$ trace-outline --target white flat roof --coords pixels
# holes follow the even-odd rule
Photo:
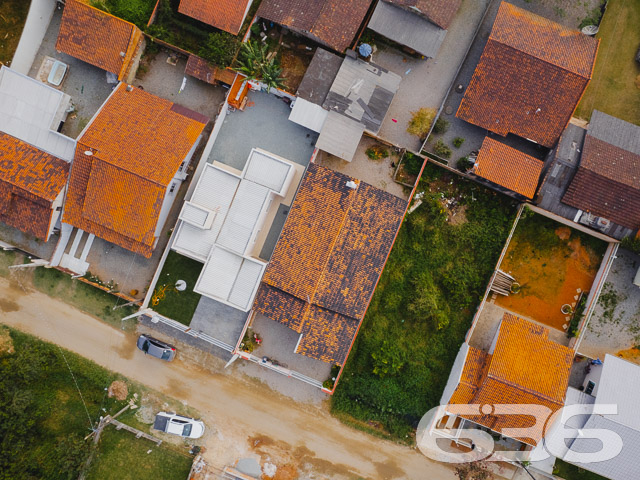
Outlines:
[[[51,87],[39,81],[21,74],[3,65],[0,69],[0,131],[4,132],[64,160],[69,161],[73,159],[76,141],[56,131],[70,104],[70,97],[62,92]]]
[[[191,199],[184,204],[180,214],[172,248],[182,254],[205,263],[195,288],[196,292],[247,312],[251,305],[266,266],[265,262],[250,257],[251,249],[274,196],[285,196],[294,174],[294,168],[291,162],[261,150],[253,149],[240,176],[227,170],[222,166],[211,164],[205,165]]]
[[[250,309],[267,262],[261,262],[254,259],[243,257],[218,246],[214,246],[196,284],[194,291],[245,311]]]

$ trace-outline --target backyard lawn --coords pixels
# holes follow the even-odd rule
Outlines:
[[[5,64],[9,65],[17,48],[24,25],[27,17],[30,4],[30,0],[2,0],[0,3],[0,64]]]
[[[633,60],[640,45],[640,0],[609,0],[597,37],[601,40],[595,67],[593,77],[574,115],[589,121],[594,108],[640,126],[640,64]]]
[[[118,17],[133,23],[143,30],[145,29],[155,6],[157,0],[90,0],[90,5],[100,9]]]
[[[173,251],[169,252],[155,288],[156,296],[161,297],[162,294],[158,295],[164,288],[164,298],[159,298],[157,305],[150,305],[154,310],[162,315],[188,326],[191,321],[201,297],[201,295],[194,292],[193,289],[203,267],[202,263],[180,255]],[[184,280],[187,285],[186,290],[181,292],[172,287],[179,280]]]
[[[349,423],[410,443],[418,421],[430,408],[438,404],[453,362],[477,308],[515,218],[516,207],[511,199],[455,176],[428,163],[417,191],[425,190],[423,204],[405,219],[335,393],[332,398],[332,412]]]
[[[122,430],[118,431],[114,426],[107,426],[103,432],[100,439],[98,451],[87,475],[87,480],[153,480],[164,479],[187,480],[190,470],[193,458],[185,453],[181,453],[163,443],[160,447],[146,439],[137,439],[133,433]]]
[[[496,303],[500,306],[514,312],[536,320],[563,332],[563,325],[567,325],[567,314],[562,314],[561,307],[566,304],[576,307],[576,298],[579,294],[590,290],[607,246],[606,242],[558,223],[548,218],[525,209],[518,224],[500,267],[501,270],[513,276],[521,288],[518,293],[507,296],[498,296]]]

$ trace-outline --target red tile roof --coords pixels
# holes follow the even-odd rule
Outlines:
[[[258,10],[257,15],[262,18],[285,26],[299,33],[305,34],[339,52],[343,52],[351,46],[360,27],[364,20],[372,0],[318,0],[311,2],[303,0],[263,0]]]
[[[117,75],[119,79],[123,79],[129,67],[131,61],[142,38],[142,32],[134,25],[130,23],[76,0],[68,0],[64,8],[62,20],[56,45],[56,49],[97,67]]]
[[[530,199],[534,197],[544,162],[521,152],[489,137],[486,137],[479,152],[473,172],[476,176],[486,179],[493,183],[506,188]]]
[[[443,29],[448,29],[463,0],[383,0],[404,8],[411,12],[418,13],[428,19],[433,23]]]
[[[548,147],[554,146],[572,115],[591,77],[599,41],[507,3],[503,2],[500,6],[491,34],[457,113],[459,118],[503,136],[512,133]]]
[[[509,314],[505,314],[501,323],[494,352],[490,355],[470,347],[459,385],[449,401],[451,405],[461,404],[494,405],[513,404],[513,414],[461,415],[477,423],[483,425],[497,432],[507,428],[533,427],[535,422],[531,416],[535,410],[526,405],[542,406],[553,413],[563,406],[574,354],[573,350],[548,339],[549,329]],[[529,435],[516,437],[519,440],[535,446],[544,436],[544,422],[528,431]],[[448,407],[448,411],[455,414],[455,407]]]
[[[127,91],[128,85],[121,83],[116,89],[79,139],[70,179],[63,221],[125,248],[149,257],[153,251],[155,240],[155,229],[166,190],[181,164],[205,127],[208,118],[136,88]]]
[[[633,230],[638,230],[640,226],[640,155],[611,144],[587,134],[584,144],[580,165],[562,200],[562,202],[604,218]]]
[[[183,14],[196,19],[202,22],[235,35],[239,33],[249,6],[249,0],[180,0],[178,11]]]
[[[0,132],[0,221],[43,240],[47,241],[52,214],[53,203],[64,188],[68,177],[70,165],[66,162],[40,150],[10,135]]]
[[[255,310],[304,334],[297,352],[327,362],[343,363],[358,326],[363,317],[392,246],[407,205],[405,201],[362,182],[354,190],[347,185],[353,178],[314,164],[310,164],[297,193],[281,235],[265,273],[262,285],[254,303]]]

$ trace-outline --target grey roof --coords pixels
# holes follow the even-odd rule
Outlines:
[[[597,439],[583,438],[576,439],[571,446],[572,450],[582,453],[595,453],[602,449],[604,453],[614,458],[604,461],[589,463],[571,462],[580,467],[613,480],[627,480],[640,478],[640,463],[638,459],[640,451],[640,432],[613,421],[600,415],[591,415],[584,428],[585,432],[592,429],[602,429],[614,432],[620,436],[623,442],[622,451],[616,455],[617,451],[613,449],[613,445],[609,442],[601,442]]]
[[[318,105],[322,105],[341,66],[342,62],[342,58],[321,48],[317,48],[310,64],[306,71],[302,81],[298,88],[296,95],[301,98]]]
[[[352,58],[347,56],[344,60],[324,103],[323,107],[331,112],[336,112],[362,123],[367,130],[377,133],[387,112],[401,81],[401,77],[373,63],[367,62],[359,58]]]
[[[379,1],[367,27],[399,44],[406,46],[427,57],[434,58],[439,50],[447,32],[420,15],[383,1]]]
[[[638,155],[640,155],[640,127],[619,119],[594,109],[588,128],[588,134],[600,140]]]
[[[356,151],[362,135],[364,131],[364,125],[340,114],[330,111],[321,131],[316,143],[316,147],[328,153],[348,161],[351,161]]]
[[[590,463],[572,462],[569,457],[564,459],[581,467],[614,480],[623,480],[640,478],[640,463],[638,459],[640,452],[640,417],[637,412],[637,404],[640,393],[640,366],[631,363],[611,355],[606,354],[595,401],[595,405],[617,405],[618,413],[614,415],[591,414],[583,427],[585,437],[577,437],[570,446],[572,450],[582,453],[595,453],[601,449],[612,458],[603,461]],[[614,448],[616,446],[610,442],[604,442],[588,437],[590,429],[603,429],[617,433],[622,439],[623,444],[622,450],[618,455]],[[575,398],[573,403],[592,403],[587,400],[587,395],[580,398]],[[568,426],[579,427],[568,422]]]
[[[75,151],[76,141],[62,134],[57,132],[59,124],[66,116],[66,111],[70,105],[71,99],[68,95],[39,81],[19,73],[3,65],[0,69],[0,130],[68,162],[72,161]]]

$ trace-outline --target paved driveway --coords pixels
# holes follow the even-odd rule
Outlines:
[[[449,29],[437,57],[426,61],[407,56],[395,49],[385,47],[374,54],[373,61],[403,77],[399,90],[396,94],[380,130],[377,136],[394,144],[415,152],[419,152],[421,140],[405,131],[411,116],[411,112],[423,107],[438,109],[444,100],[448,89],[472,41],[474,33],[481,20],[489,0],[465,1]]]

